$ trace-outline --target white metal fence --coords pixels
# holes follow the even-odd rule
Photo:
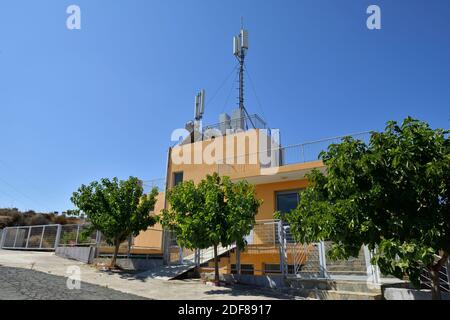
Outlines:
[[[3,230],[0,240],[0,248],[4,249],[25,250],[34,250],[53,251],[59,246],[88,246],[96,244],[97,232],[88,232],[88,225],[39,225],[35,226],[30,226],[8,227]]]
[[[234,246],[218,248],[219,257],[227,263],[221,263],[221,273],[235,273],[261,275],[278,274],[286,277],[303,278],[324,278],[350,280],[362,280],[373,283],[380,284],[382,276],[378,267],[371,264],[372,252],[366,247],[362,247],[357,257],[346,260],[332,261],[326,258],[332,242],[323,242],[308,244],[297,243],[291,235],[289,226],[278,220],[257,221],[251,233],[246,239],[248,244],[245,251],[241,252]],[[201,250],[188,250],[177,245],[175,235],[171,233],[166,242],[165,250],[166,260],[169,264],[181,264],[194,265],[213,272],[211,265],[213,258],[212,248]],[[444,268],[441,272],[441,287],[444,292],[450,289],[448,268]],[[427,274],[423,273],[423,285],[427,287]],[[261,261],[265,260],[263,264],[255,265],[253,261]],[[246,257],[246,262],[241,258]],[[227,270],[224,265],[228,266]]]
[[[450,292],[450,257],[438,273],[439,277],[439,286],[441,291],[444,292]],[[432,282],[430,272],[427,268],[424,268],[420,276],[421,287],[424,289],[431,289],[432,287]],[[437,263],[437,261],[442,257],[440,257],[436,255],[435,258]]]
[[[2,230],[0,237],[0,249],[19,250],[54,251],[58,247],[88,247],[92,246],[97,248],[96,254],[101,257],[107,257],[113,254],[114,248],[99,231],[93,231],[88,224],[76,224],[72,225],[46,225],[30,226],[8,227]],[[128,257],[146,257],[157,254],[157,250],[154,248],[138,247],[134,246],[134,238],[130,237],[120,245],[118,254],[121,258]]]
[[[55,250],[57,245],[61,230],[61,225],[45,225],[43,226],[34,226],[12,227],[8,227],[3,230],[1,241],[1,248],[6,249],[14,249],[18,250],[22,249],[43,250]]]
[[[301,163],[319,160],[319,156],[322,151],[326,151],[330,145],[335,144],[341,144],[344,137],[348,136],[340,136],[336,137],[298,144],[284,147],[280,148],[280,166]],[[370,132],[363,132],[347,135],[351,137],[356,140],[360,140],[367,143],[370,138]]]
[[[61,233],[58,245],[61,246],[87,246],[96,245],[99,236],[99,232],[91,230],[89,225],[85,224],[79,225],[65,225],[61,226]]]

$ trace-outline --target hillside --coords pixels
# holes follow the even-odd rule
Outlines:
[[[16,226],[42,225],[57,224],[77,224],[79,221],[79,219],[74,217],[68,217],[64,215],[59,215],[55,213],[40,213],[30,210],[31,211],[22,212],[15,208],[0,208],[0,229],[5,227]]]

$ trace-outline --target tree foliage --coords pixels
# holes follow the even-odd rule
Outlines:
[[[183,182],[168,192],[167,198],[171,208],[162,212],[161,221],[163,226],[175,232],[179,245],[189,249],[205,249],[213,246],[217,252],[217,245],[228,246],[236,242],[238,247],[243,248],[246,244],[244,239],[251,231],[255,222],[255,217],[261,202],[255,198],[254,187],[245,181],[232,183],[228,177],[221,178],[216,174],[208,176],[197,185],[190,181]],[[218,281],[217,264],[217,257],[215,257],[216,265],[216,281]]]
[[[74,192],[71,200],[77,208],[78,212],[83,212],[86,216],[93,229],[99,230],[109,243],[115,246],[115,252],[111,263],[111,267],[115,266],[116,258],[120,244],[129,238],[129,236],[137,236],[140,232],[145,230],[156,223],[156,217],[150,214],[154,209],[158,192],[156,188],[152,190],[149,194],[144,194],[143,186],[140,180],[131,176],[128,180],[108,179],[103,179],[99,182],[95,181],[88,185],[82,185],[77,192]]]
[[[298,208],[286,216],[296,240],[307,243],[323,240],[332,240],[334,244],[330,252],[330,258],[347,258],[358,255],[361,245],[368,245],[371,250],[377,249],[373,260],[385,274],[390,274],[400,278],[406,274],[415,285],[419,285],[419,274],[426,265],[435,276],[450,251],[450,206],[449,202],[450,182],[450,143],[448,137],[449,131],[440,129],[434,130],[425,123],[408,117],[401,125],[393,121],[388,123],[384,132],[379,133],[373,132],[369,144],[347,137],[339,144],[331,145],[321,156],[327,168],[327,174],[316,171],[309,175],[311,185],[302,193]],[[440,260],[436,260],[436,255],[442,256]]]

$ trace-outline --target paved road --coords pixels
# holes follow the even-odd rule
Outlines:
[[[0,300],[141,300],[145,298],[130,294],[123,293],[118,291],[100,286],[82,282],[79,290],[75,289],[71,290],[67,289],[67,278],[27,269],[7,267],[0,266]]]
[[[202,284],[199,280],[178,280],[166,281],[150,276],[144,277],[123,273],[100,272],[95,267],[71,260],[64,259],[48,252],[31,252],[0,250],[0,291],[0,298],[10,298],[21,299],[25,297],[33,298],[68,299],[126,299],[144,297],[149,299],[176,300],[243,300],[292,299],[297,298],[290,295],[272,290],[247,286],[213,287]],[[82,292],[73,292],[66,289],[67,269],[75,266],[81,269]],[[36,270],[42,273],[35,275]],[[5,271],[11,270],[9,274]]]

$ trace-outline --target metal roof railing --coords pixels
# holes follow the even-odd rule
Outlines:
[[[216,129],[216,130],[223,131],[227,129],[234,129],[240,121],[243,125],[243,130],[250,129],[267,129],[267,124],[258,114],[254,114],[238,118],[228,120],[230,121],[221,122],[214,124],[205,126],[204,131]]]
[[[159,179],[148,180],[144,180],[143,182],[144,190],[146,193],[151,191],[153,188],[157,188],[159,192],[164,192],[166,187],[166,179],[162,178]]]

